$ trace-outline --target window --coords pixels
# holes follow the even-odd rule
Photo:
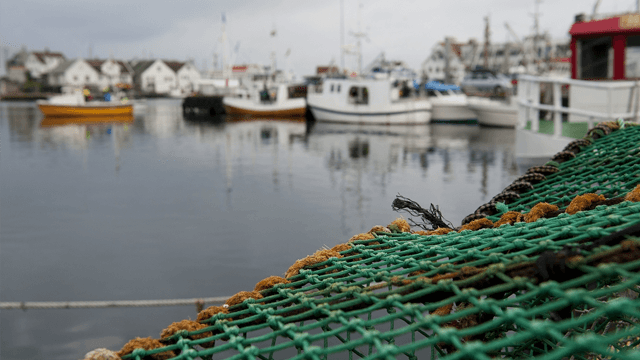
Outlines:
[[[583,79],[612,78],[612,61],[609,61],[610,55],[612,48],[612,42],[610,37],[599,37],[601,38],[587,39],[583,39],[578,41],[579,78]]]
[[[161,66],[158,66],[157,69],[158,72],[161,72]]]
[[[625,78],[640,78],[640,36],[628,36],[627,41],[625,55]]]
[[[331,84],[330,88],[330,92],[334,92],[334,84]]]
[[[339,83],[337,86],[337,92],[339,93],[341,89],[341,85]]]
[[[88,81],[90,80],[90,78],[87,74],[85,77],[85,81],[89,82]]]
[[[352,86],[349,90],[349,103],[359,105],[368,104],[368,89],[365,87],[360,87]]]
[[[74,76],[73,78],[74,82],[77,82],[78,80],[78,76]]]

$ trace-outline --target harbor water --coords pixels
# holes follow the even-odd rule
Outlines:
[[[222,117],[196,120],[184,120],[179,100],[147,100],[146,110],[128,122],[77,124],[44,120],[34,103],[0,103],[0,301],[71,301],[173,299],[225,296],[252,289],[257,282],[271,275],[282,275],[293,262],[321,248],[346,242],[352,235],[367,231],[374,225],[386,225],[400,215],[390,208],[398,193],[427,207],[436,203],[445,217],[455,225],[520,175],[514,155],[514,129],[483,128],[473,125],[372,126],[308,123],[303,119],[283,120]],[[160,331],[172,322],[197,317],[195,306],[131,308],[24,310],[0,310],[0,358],[4,360],[50,359],[81,359],[86,352],[102,346],[116,351],[134,337],[159,337]]]

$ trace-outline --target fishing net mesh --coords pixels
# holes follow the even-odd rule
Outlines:
[[[196,330],[180,330],[162,340],[153,349],[137,348],[123,355],[123,359],[309,359],[410,359],[441,358],[452,359],[529,358],[554,359],[640,359],[640,298],[640,230],[640,202],[620,201],[613,204],[603,204],[571,215],[565,212],[530,222],[521,222],[476,230],[451,231],[447,234],[430,236],[407,232],[377,231],[368,239],[351,241],[338,255],[302,268],[286,282],[280,282],[241,302],[198,322],[205,327]],[[537,203],[545,202],[565,209],[578,194],[597,193],[608,199],[625,196],[640,182],[640,127],[622,126],[609,134],[598,132],[568,160],[553,164],[559,170],[520,194],[487,218],[495,222],[507,211],[529,212]]]

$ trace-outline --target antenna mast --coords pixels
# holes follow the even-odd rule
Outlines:
[[[340,51],[341,61],[340,65],[341,67],[341,71],[343,71],[344,67],[344,0],[340,0],[340,22],[341,20],[340,27]]]
[[[358,5],[357,20],[358,32],[354,33],[353,36],[356,37],[357,41],[357,45],[358,67],[358,76],[362,75],[361,74],[362,68],[362,57],[361,42],[361,38],[367,37],[366,33],[361,32],[361,9],[363,6],[361,2],[360,1]]]
[[[484,59],[484,67],[488,69],[489,63],[488,63],[490,40],[490,32],[489,17],[488,15],[484,17],[485,23],[485,31],[484,36],[485,38],[483,55]]]

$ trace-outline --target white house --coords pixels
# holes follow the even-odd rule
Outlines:
[[[100,75],[98,71],[86,61],[83,59],[76,59],[72,60],[66,60],[54,69],[50,71],[48,75],[49,79],[49,84],[52,86],[59,86],[63,88],[63,90],[78,88],[86,86],[99,86]]]
[[[446,42],[439,42],[432,47],[431,54],[422,64],[422,72],[424,76],[430,80],[438,80],[446,83],[446,77],[447,65],[446,56],[449,56],[448,70],[451,77],[451,82],[458,84],[461,82],[467,70],[461,59],[461,45],[452,41],[449,45],[450,47],[447,52]]]
[[[11,80],[23,83],[27,80],[27,73],[29,73],[32,79],[39,79],[45,74],[57,67],[66,60],[65,56],[61,53],[57,52],[50,52],[48,48],[41,52],[28,52],[25,47],[8,61],[7,62],[7,71]]]
[[[175,71],[177,77],[177,81],[176,85],[179,93],[183,95],[187,95],[197,90],[197,83],[201,78],[201,74],[193,64],[194,63],[188,62],[166,61],[165,62],[171,69]]]
[[[134,84],[137,89],[144,93],[167,94],[177,88],[177,74],[163,61],[159,59],[155,60],[140,61],[133,64],[132,66],[134,73]]]
[[[106,60],[91,59],[86,62],[93,67],[99,74],[98,85],[101,89],[107,87],[115,88],[119,86],[128,85],[133,85],[133,69],[127,64],[121,61],[117,61],[112,59]]]

